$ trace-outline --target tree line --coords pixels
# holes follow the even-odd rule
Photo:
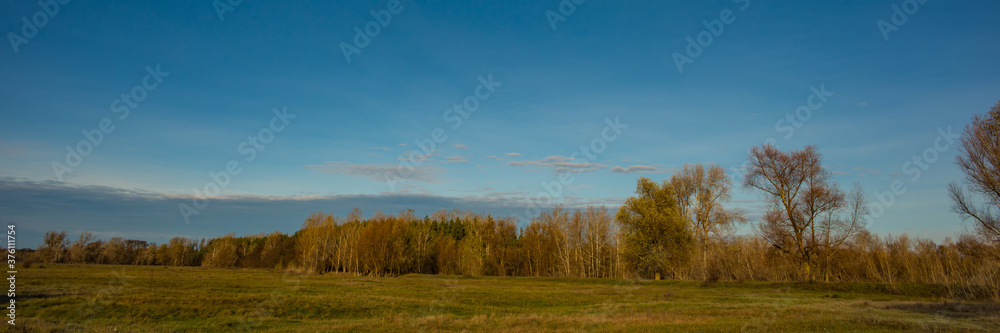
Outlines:
[[[65,232],[49,232],[34,257],[45,262],[289,269],[318,274],[332,273],[389,276],[411,273],[510,276],[678,279],[757,281],[813,280],[887,283],[928,283],[948,286],[955,291],[1000,300],[1000,230],[997,226],[1000,190],[1000,103],[985,116],[974,118],[963,134],[959,166],[966,172],[969,191],[954,183],[949,188],[956,212],[976,223],[976,232],[938,244],[930,240],[870,233],[862,221],[868,213],[869,201],[859,183],[845,191],[834,181],[815,146],[785,152],[769,144],[750,149],[740,187],[760,195],[768,206],[750,235],[735,233],[738,226],[750,223],[745,213],[729,206],[735,181],[718,165],[688,164],[664,181],[639,178],[635,193],[613,214],[605,207],[547,209],[520,228],[514,219],[458,210],[442,210],[421,218],[408,209],[394,215],[378,212],[366,218],[357,207],[344,218],[321,212],[311,214],[296,233],[288,235],[279,232],[238,237],[233,235],[198,241],[177,236],[164,245],[117,238],[102,242],[85,231],[72,243]]]

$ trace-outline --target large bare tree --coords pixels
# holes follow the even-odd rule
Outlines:
[[[961,186],[955,183],[950,184],[949,191],[954,203],[953,210],[961,215],[966,219],[970,218],[975,221],[977,231],[982,237],[1000,245],[1000,102],[984,116],[978,115],[974,116],[971,123],[966,126],[961,138],[960,152],[956,163],[965,174],[964,182],[968,186],[971,193],[967,193]],[[972,194],[978,194],[984,200],[980,203],[975,202]]]
[[[804,275],[809,276],[809,264],[812,251],[806,239],[810,224],[800,212],[799,205],[804,192],[808,190],[806,181],[822,172],[819,155],[814,146],[808,146],[803,150],[786,153],[771,145],[765,145],[761,147],[753,147],[749,156],[743,183],[744,188],[755,189],[765,193],[770,202],[770,207],[764,215],[760,228],[761,235],[773,246],[796,257]]]
[[[802,278],[813,280],[812,266],[819,255],[832,255],[841,244],[862,229],[860,219],[865,213],[865,200],[859,186],[849,201],[831,178],[831,173],[822,166],[821,156],[815,146],[807,146],[801,150],[785,153],[770,145],[752,147],[743,184],[745,188],[758,190],[764,193],[770,202],[770,206],[759,226],[760,233],[772,246],[795,257],[799,265]]]

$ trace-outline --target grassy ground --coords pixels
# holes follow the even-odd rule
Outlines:
[[[18,271],[18,331],[109,331],[127,332],[170,331],[401,331],[479,330],[492,331],[666,331],[886,331],[909,330],[936,331],[1000,331],[1000,306],[992,304],[944,302],[937,288],[926,286],[900,286],[896,288],[859,284],[752,283],[720,283],[706,288],[695,282],[588,279],[472,277],[410,275],[393,278],[373,278],[335,275],[313,276],[258,270],[231,270],[184,267],[77,265],[44,265]]]

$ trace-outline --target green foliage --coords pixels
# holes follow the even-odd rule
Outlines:
[[[621,227],[623,243],[621,249],[623,256],[623,261],[640,275],[646,277],[677,276],[676,269],[688,264],[692,256],[694,248],[694,238],[688,224],[680,211],[675,192],[671,184],[667,182],[658,184],[644,177],[638,180],[636,191],[637,196],[628,198],[617,214],[617,221]]]

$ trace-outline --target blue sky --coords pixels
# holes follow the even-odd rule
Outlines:
[[[524,214],[524,200],[546,190],[541,184],[558,180],[557,171],[571,170],[574,177],[554,202],[574,206],[599,203],[615,207],[632,194],[637,177],[666,178],[685,163],[716,163],[733,169],[745,160],[748,149],[773,137],[783,150],[816,145],[843,188],[859,180],[869,194],[887,191],[896,179],[908,188],[871,226],[871,231],[943,239],[966,229],[951,209],[945,186],[963,176],[954,164],[955,146],[927,156],[937,157],[915,180],[903,164],[933,147],[941,129],[959,133],[973,115],[984,113],[1000,99],[997,2],[925,2],[886,38],[876,22],[892,22],[893,6],[906,6],[904,1],[801,2],[793,1],[583,2],[553,28],[545,12],[560,10],[560,1],[466,3],[457,1],[402,1],[389,21],[348,63],[340,44],[354,44],[355,30],[375,20],[369,12],[386,10],[389,1],[297,3],[246,0],[220,16],[210,0],[139,3],[131,1],[67,2],[26,41],[0,46],[0,222],[18,224],[26,246],[37,245],[46,230],[93,231],[104,237],[121,236],[163,242],[173,235],[208,237],[227,233],[294,232],[310,212],[323,209],[343,216],[354,206],[391,213],[410,207],[422,215],[441,209],[469,209],[501,215]],[[381,176],[439,128],[446,137],[412,175],[391,188]],[[75,146],[106,117],[115,127],[72,172],[58,180],[51,163],[66,161],[66,146]],[[241,170],[187,224],[178,210],[232,160]],[[22,20],[45,10],[35,1],[10,1],[0,5],[0,26],[10,42],[12,33],[25,38]],[[680,73],[673,58],[725,11],[734,18]],[[833,93],[788,139],[780,121],[806,103],[815,88]],[[593,160],[570,156],[595,140],[616,117],[624,127]],[[456,129],[446,110],[472,96],[479,105]],[[275,133],[250,162],[242,141],[263,131]],[[737,190],[734,205],[754,212],[765,205],[756,194]],[[123,119],[121,95],[136,93],[147,95]],[[270,128],[276,107],[294,116],[277,131]],[[137,88],[158,65],[161,73],[155,89]],[[475,98],[479,86],[489,77],[497,84],[487,98]]]

